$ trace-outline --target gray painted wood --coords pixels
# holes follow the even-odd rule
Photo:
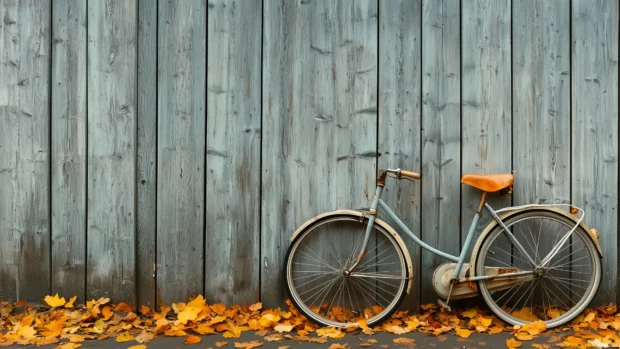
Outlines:
[[[462,173],[484,174],[489,173],[510,173],[511,169],[511,49],[510,45],[511,15],[510,2],[506,0],[476,0],[462,2],[462,80],[461,84],[462,104],[461,134],[462,150]],[[461,241],[464,242],[480,199],[480,190],[462,184],[461,209]],[[487,201],[493,208],[498,209],[511,204],[511,198],[494,193],[488,195]],[[478,225],[478,231],[482,230],[491,219],[485,209]]]
[[[380,1],[379,38],[380,51],[379,64],[379,150],[379,168],[400,168],[416,172],[421,172],[420,150],[421,116],[421,30],[421,1],[385,1]],[[399,216],[414,234],[420,235],[421,192],[419,181],[398,181],[387,178],[383,199]],[[403,233],[403,237],[410,252],[413,263],[413,288],[402,307],[415,311],[419,310],[420,290],[420,248]]]
[[[88,2],[88,106],[87,239],[87,298],[109,297],[115,301],[135,302],[135,199],[136,195],[135,174],[136,153],[137,65],[136,49],[137,33],[136,13],[137,5],[136,0],[103,0]]]
[[[155,299],[156,282],[155,278],[156,236],[157,216],[156,218],[157,161],[157,7],[152,0],[139,0],[138,25],[138,99],[137,122],[138,131],[137,140],[137,172],[136,176],[137,198],[137,216],[136,220],[137,228],[137,265],[136,269],[137,297],[137,302],[151,307],[156,305]]]
[[[0,245],[0,298],[10,300],[22,299],[38,300],[50,291],[50,242],[49,129],[50,112],[49,108],[50,46],[51,33],[50,26],[50,3],[32,0],[28,1],[4,1],[0,3],[0,75],[2,79],[0,86],[0,237],[3,241]]]
[[[618,180],[618,35],[620,6],[618,0],[600,1],[572,1],[572,166],[572,202],[586,211],[585,223],[598,229],[601,233],[600,243],[603,248],[603,273],[600,288],[593,304],[616,302],[617,282]]]
[[[206,44],[206,0],[187,2],[159,1],[158,65],[158,145],[157,218],[157,299],[168,304],[173,301],[183,300],[204,291],[203,268],[205,198],[204,194],[205,176],[204,170],[205,158],[205,66]]]
[[[569,2],[559,0],[543,2],[524,0],[513,1],[513,83],[512,87],[513,105],[513,157],[515,173],[515,184],[513,194],[514,205],[534,204],[557,204],[570,202],[570,35],[569,27],[570,13]],[[541,260],[553,247],[558,226],[545,221],[546,233],[542,233],[542,225],[528,227],[529,231],[522,229],[514,229],[513,233],[525,244],[535,260]],[[558,253],[556,260],[570,261],[571,248]],[[538,249],[541,253],[534,253],[534,248]],[[540,298],[534,301],[544,301]],[[572,277],[567,273],[566,278]]]
[[[422,35],[422,87],[423,95],[422,118],[422,223],[421,234],[426,243],[452,255],[458,255],[460,248],[459,240],[460,191],[461,160],[460,151],[460,82],[460,7],[459,0],[427,0],[423,2]],[[432,279],[435,268],[448,261],[442,258],[423,250],[421,266],[421,295],[423,303],[435,303],[437,298],[432,285]]]
[[[263,70],[262,224],[261,243],[261,298],[265,306],[280,305],[285,297],[281,272],[289,238],[298,226],[315,215],[333,209],[369,206],[375,184],[377,97],[377,9],[375,1],[341,1],[336,4],[315,1],[279,2],[265,1],[264,5]]]
[[[52,152],[51,192],[52,204],[52,273],[52,293],[59,293],[65,297],[78,296],[78,302],[85,302],[86,272],[86,151],[87,73],[86,69],[87,57],[87,5],[85,0],[57,1],[53,1],[52,37],[52,74],[51,78],[52,94],[52,134],[51,138]]]
[[[207,125],[207,163],[205,259],[205,297],[211,302],[222,301],[227,304],[251,304],[259,301],[260,207],[261,98],[261,15],[261,1],[240,2],[231,0],[209,1],[208,16]]]

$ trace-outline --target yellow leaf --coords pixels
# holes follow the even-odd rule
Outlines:
[[[71,297],[69,301],[63,306],[66,308],[73,308],[74,306],[74,302],[76,301],[77,297],[78,296],[74,296],[72,297]]]
[[[279,324],[281,325],[276,325],[274,328],[274,330],[281,333],[284,332],[290,332],[294,327],[293,325],[289,325]]]
[[[139,345],[130,346],[129,348],[126,349],[146,349],[147,347],[146,345],[141,344]]]
[[[259,321],[259,326],[264,327],[270,327],[272,326],[280,320],[280,316],[268,313],[262,316]]]
[[[65,305],[66,302],[64,297],[60,298],[59,297],[57,292],[56,295],[52,297],[53,296],[49,296],[49,295],[44,298],[45,302],[51,307],[59,307]]]
[[[520,347],[522,343],[518,341],[513,338],[511,338],[506,341],[507,348],[516,348]]]
[[[468,338],[472,333],[472,331],[458,327],[457,327],[455,331],[457,335],[463,338]]]
[[[217,314],[219,315],[223,315],[224,311],[226,310],[226,306],[222,303],[218,303],[210,306],[211,310]]]
[[[76,349],[81,347],[82,345],[78,343],[74,343],[68,342],[70,343],[64,343],[58,346],[56,349]]]
[[[215,343],[216,347],[222,347],[227,345],[229,343],[225,341],[219,341],[221,342],[217,342]]]
[[[178,314],[178,318],[176,322],[174,323],[177,325],[181,323],[182,324],[187,324],[188,321],[196,319],[198,314],[202,311],[202,307],[196,307],[188,305],[179,313]]]
[[[128,313],[132,312],[132,306],[124,302],[122,302],[118,304],[114,310],[117,311]]]
[[[27,326],[20,328],[17,333],[20,338],[24,338],[29,339],[34,337],[37,331],[32,327],[30,326]]]
[[[518,340],[527,341],[531,340],[534,338],[533,335],[530,334],[525,332],[518,332],[516,336]]]
[[[215,333],[215,330],[211,327],[206,324],[203,324],[193,329],[193,331],[199,334],[204,335],[211,334]]]
[[[321,328],[316,331],[317,335],[321,337],[339,338],[343,338],[345,335],[345,333],[335,328],[331,327],[324,327],[326,328]]]
[[[134,337],[129,332],[125,332],[125,333],[120,335],[116,337],[116,342],[120,342],[118,343],[134,340]]]
[[[421,308],[425,311],[426,311],[430,309],[435,309],[437,306],[434,304],[430,303],[430,304],[421,305]]]
[[[476,317],[478,313],[476,309],[468,309],[461,314],[464,317],[471,318],[469,319]]]
[[[349,348],[348,344],[333,343],[327,348],[330,349],[349,349],[350,347]]]
[[[190,336],[187,336],[184,342],[184,344],[196,344],[201,342],[201,337],[193,335],[188,335]]]
[[[590,312],[584,319],[583,322],[590,322],[594,320],[596,315],[594,312]]]
[[[262,309],[262,304],[263,303],[259,302],[254,304],[250,306],[249,305],[249,310],[252,311],[257,311],[261,309]]]
[[[546,325],[543,321],[539,320],[532,323],[523,325],[523,326],[520,330],[520,331],[527,332],[532,335],[537,335],[541,333],[546,330]]]
[[[273,335],[268,335],[264,337],[265,340],[270,342],[275,341],[279,341],[283,339],[283,336],[280,334],[271,334]]]
[[[416,329],[420,325],[420,321],[416,318],[410,321],[406,321],[407,327],[412,329]]]
[[[153,340],[154,336],[154,334],[150,332],[144,331],[134,338],[139,343],[147,343]]]

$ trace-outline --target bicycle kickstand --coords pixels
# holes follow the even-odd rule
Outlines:
[[[448,305],[450,298],[452,290],[454,284],[452,282],[450,285],[449,293],[445,303],[440,299],[438,299],[438,304],[443,308],[441,309],[448,311],[446,312],[451,312],[451,307]]]

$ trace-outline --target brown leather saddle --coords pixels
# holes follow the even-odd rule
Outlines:
[[[468,185],[486,192],[496,192],[508,188],[512,186],[514,182],[514,174],[464,174],[461,180],[461,183]]]

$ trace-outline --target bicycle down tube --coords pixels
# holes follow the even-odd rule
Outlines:
[[[383,187],[377,186],[375,196],[370,209],[370,213],[365,235],[360,254],[352,266],[348,270],[349,273],[354,273],[355,269],[363,259],[370,235],[377,213],[377,208],[381,207],[394,222],[412,239],[421,247],[426,250],[453,262],[457,263],[454,273],[454,278],[458,278],[470,246],[481,215],[481,211],[484,199],[481,200],[481,204],[473,219],[462,249],[458,257],[439,250],[427,244],[415,235],[402,221],[381,198]],[[468,281],[491,279],[526,275],[534,272],[527,272],[507,273],[499,275],[489,276],[484,275],[480,276],[470,277]],[[483,205],[490,211],[492,215],[498,222],[508,236],[510,240],[515,240],[510,232],[499,218],[493,209],[487,204]],[[520,250],[524,248],[519,244],[516,248]]]

